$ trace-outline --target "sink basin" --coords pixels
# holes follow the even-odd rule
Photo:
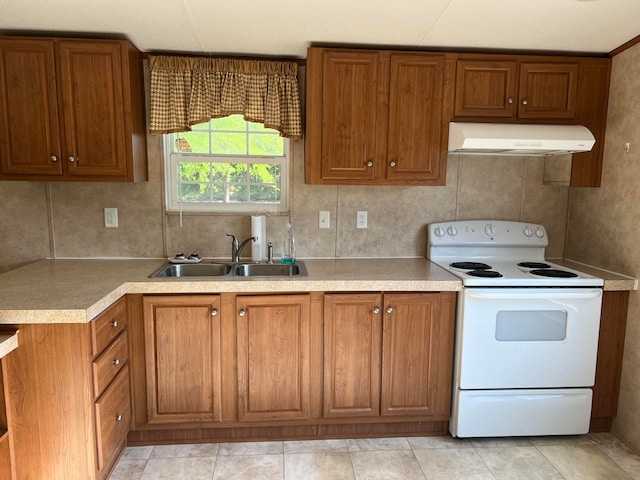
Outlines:
[[[265,263],[252,263],[238,264],[234,270],[234,275],[243,277],[262,276],[292,276],[299,275],[306,276],[307,274],[306,269],[301,261],[294,264],[287,264],[275,263],[271,264]]]
[[[233,265],[221,263],[209,263],[187,264],[170,264],[172,263],[164,265],[149,276],[149,278],[162,277],[183,277],[216,276],[224,276],[230,274]]]
[[[307,272],[303,262],[298,262],[294,264],[287,264],[275,263],[271,264],[263,263],[209,263],[187,264],[175,264],[169,263],[164,265],[149,275],[149,278],[168,277],[190,277],[223,276],[250,277],[257,276],[306,276]]]

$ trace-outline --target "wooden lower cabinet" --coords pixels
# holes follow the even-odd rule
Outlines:
[[[122,298],[91,323],[29,324],[18,325],[19,335],[19,347],[5,358],[5,392],[7,400],[7,417],[13,441],[16,478],[20,480],[106,480],[126,444],[130,416],[128,355],[111,357],[113,343],[126,337],[126,301]],[[100,357],[108,358],[111,364],[117,363],[114,373],[104,366],[100,370],[100,381],[94,378],[96,363],[110,363]],[[100,385],[99,389],[94,390],[94,385]],[[95,335],[100,330],[104,335]]]
[[[385,416],[440,416],[448,418],[450,400],[453,345],[455,294],[445,293],[375,294],[337,294],[325,295],[324,417]]]
[[[220,299],[219,295],[174,295],[170,296],[145,296],[144,301],[144,334],[146,350],[146,381],[148,423],[221,421],[221,392]]]

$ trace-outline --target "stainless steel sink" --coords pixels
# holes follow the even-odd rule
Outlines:
[[[217,263],[180,264],[169,263],[164,265],[150,275],[149,278],[162,277],[188,277],[211,276],[224,276],[229,274],[232,270],[233,264]]]
[[[248,277],[261,276],[273,277],[274,276],[307,276],[306,268],[303,262],[298,262],[294,264],[287,264],[275,263],[271,264],[263,263],[209,263],[187,264],[179,264],[167,263],[149,275],[149,278],[168,277],[193,277],[224,276]]]
[[[287,264],[275,263],[271,264],[267,263],[252,263],[238,264],[234,270],[234,275],[243,277],[264,276],[292,276],[299,275],[306,276],[307,274],[305,266],[301,261],[294,264]]]

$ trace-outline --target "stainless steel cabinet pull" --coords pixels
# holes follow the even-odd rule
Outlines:
[[[69,162],[74,163],[76,161],[75,157],[71,156],[69,156],[68,159]]]
[[[216,310],[215,308],[211,310],[211,316],[217,316],[218,313],[217,308]]]
[[[118,358],[114,359],[113,364],[117,366],[118,365],[120,364],[120,359],[116,359]]]
[[[373,313],[375,314],[379,314],[380,312],[380,308],[378,307],[374,307],[373,309]]]
[[[56,163],[58,159],[57,160],[57,156],[53,155],[50,158],[51,162]]]
[[[525,98],[522,102],[523,105],[528,105],[528,100],[526,99]]]
[[[241,309],[239,312],[239,316],[244,317],[246,313],[244,309]]]
[[[122,414],[118,414],[117,416],[116,414],[115,420],[118,421],[122,421],[123,417],[123,415]]]
[[[111,326],[113,327],[117,327],[119,324],[117,320],[115,320],[111,322]]]
[[[367,163],[367,167],[371,167],[373,166],[373,162],[372,161],[368,161]]]
[[[393,308],[392,307],[388,307],[386,310],[386,313],[391,314],[393,312]]]
[[[511,98],[508,98],[507,103],[509,104],[513,104],[513,98],[509,97]]]
[[[394,161],[393,160],[390,164],[391,167],[395,167],[396,166],[396,162]]]

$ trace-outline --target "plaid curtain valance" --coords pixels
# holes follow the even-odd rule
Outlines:
[[[299,139],[302,135],[299,92],[297,78],[298,67],[296,62],[287,62],[197,57],[149,56],[151,80],[150,133],[171,133],[191,130],[190,126],[233,114],[242,114],[246,120],[263,124],[267,127],[278,130],[283,137]]]

